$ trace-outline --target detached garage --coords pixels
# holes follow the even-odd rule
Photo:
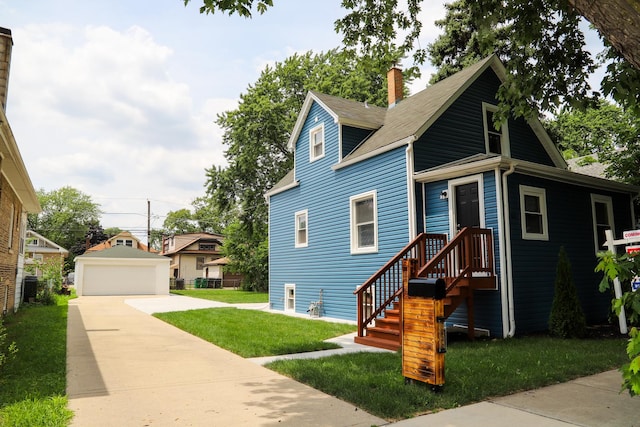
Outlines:
[[[169,291],[169,267],[170,259],[166,257],[125,246],[119,245],[101,251],[88,253],[75,258],[75,283],[77,295],[167,295]]]

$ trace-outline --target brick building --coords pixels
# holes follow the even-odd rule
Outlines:
[[[5,113],[7,97],[11,52],[13,43],[10,30],[0,27],[0,186],[0,314],[4,315],[10,310],[17,311],[22,293],[22,286],[26,224],[27,213],[36,213],[40,211],[40,207],[37,196],[28,174]]]

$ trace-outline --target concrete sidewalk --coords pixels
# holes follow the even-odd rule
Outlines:
[[[391,424],[351,405],[259,366],[274,358],[244,359],[147,315],[154,312],[229,306],[225,304],[184,297],[83,297],[70,301],[68,328],[68,385],[69,407],[76,413],[72,426],[269,426],[273,425],[342,426],[379,426],[390,425],[404,427],[431,426],[462,427],[480,426],[511,427],[609,426],[640,427],[640,399],[619,393],[621,380],[618,371],[611,371],[565,383],[410,419]],[[321,357],[339,352],[371,350],[371,347],[357,346],[349,336],[339,338],[344,349],[284,356],[278,358]],[[240,308],[267,308],[262,304]]]

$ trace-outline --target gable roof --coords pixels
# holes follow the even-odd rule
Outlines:
[[[99,251],[88,252],[76,258],[112,258],[135,259],[143,258],[162,259],[169,261],[169,259],[158,254],[137,249],[122,245],[118,245]]]
[[[26,235],[27,239],[25,247],[25,252],[58,252],[63,254],[66,256],[69,251],[56,243],[48,239],[36,232],[32,230],[27,230]],[[35,246],[29,243],[29,239],[30,237],[38,239],[46,243],[48,247]]]
[[[293,150],[300,133],[313,102],[317,103],[331,115],[336,123],[367,129],[379,129],[384,123],[387,112],[386,108],[370,105],[363,103],[313,91],[309,91],[306,97],[291,135],[288,144],[289,149]]]
[[[115,246],[114,242],[119,239],[128,239],[135,240],[137,245],[137,249],[139,250],[158,253],[158,251],[154,249],[149,250],[148,246],[142,243],[138,238],[133,235],[128,231],[123,231],[112,237],[87,249],[84,253],[102,251],[111,247]]]
[[[165,255],[173,254],[179,252],[183,250],[189,246],[201,240],[214,240],[223,245],[224,236],[216,233],[210,233],[203,232],[199,233],[193,233],[177,234],[172,237],[186,238],[181,241],[179,245],[176,245],[174,249],[161,253]]]

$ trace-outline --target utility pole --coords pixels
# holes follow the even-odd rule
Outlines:
[[[150,224],[150,200],[147,200],[148,209],[147,216],[147,251],[150,252],[150,239],[151,235]]]

